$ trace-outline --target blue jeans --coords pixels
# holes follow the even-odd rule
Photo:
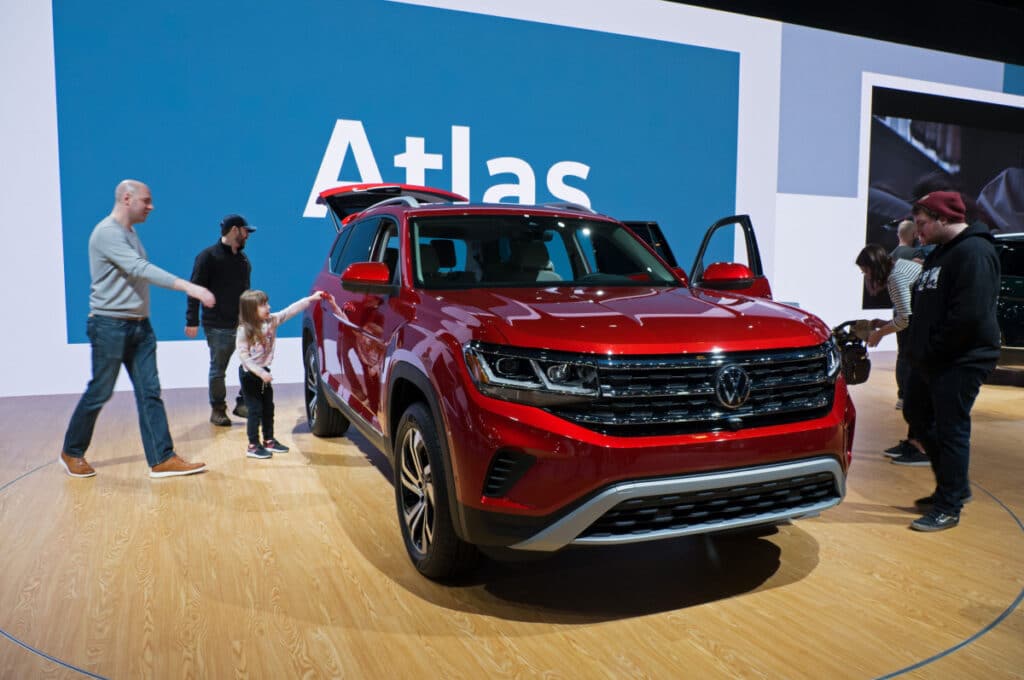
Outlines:
[[[71,457],[83,457],[91,442],[96,420],[102,407],[111,397],[121,365],[124,365],[132,382],[144,452],[150,468],[174,456],[173,444],[162,399],[156,360],[157,340],[149,320],[135,321],[102,316],[89,316],[87,323],[87,333],[91,344],[92,378],[72,415],[64,440],[63,451]]]
[[[971,424],[970,412],[989,369],[953,366],[929,373],[914,368],[909,375],[905,390],[904,413],[912,431],[917,433],[929,457],[936,481],[936,510],[950,514],[958,514],[963,506],[963,498],[970,494],[969,475],[969,459]]]
[[[212,408],[226,407],[226,392],[225,377],[228,364],[235,349],[236,331],[232,329],[203,327],[210,353],[209,380],[209,400]],[[240,403],[243,399],[241,391],[235,400]]]

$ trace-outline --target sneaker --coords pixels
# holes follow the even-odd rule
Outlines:
[[[926,510],[932,508],[935,504],[936,500],[934,492],[933,494],[914,500],[914,505],[921,510]],[[969,490],[966,495],[961,498],[961,503],[964,504],[973,501],[973,496]]]
[[[894,464],[908,466],[930,466],[930,458],[925,454],[921,452],[911,445],[907,445],[911,449],[896,457],[892,458],[891,462]]]
[[[913,530],[925,532],[931,532],[940,531],[952,528],[958,525],[959,521],[959,515],[933,511],[913,521],[910,526]]]
[[[249,444],[245,455],[248,457],[260,459],[267,459],[272,457],[273,453],[265,448],[257,444]]]
[[[917,451],[916,447],[914,447],[906,440],[901,440],[897,445],[888,448],[883,451],[883,455],[893,458],[900,456],[906,453]]]
[[[240,418],[247,418],[248,414],[248,409],[244,402],[238,401],[236,404],[232,412],[236,416]]]
[[[211,413],[209,421],[213,424],[219,426],[231,426],[232,422],[227,415],[225,406],[221,406],[219,407],[213,407]]]
[[[59,460],[69,476],[80,478],[85,478],[95,476],[96,472],[88,463],[84,457],[72,457],[62,451],[60,455]]]
[[[190,463],[173,453],[170,458],[159,464],[151,468],[150,477],[155,478],[189,475],[205,471],[206,469],[205,463],[201,462]]]
[[[902,410],[903,408],[903,399],[897,399],[894,406],[895,410]]]
[[[263,448],[274,453],[287,453],[290,449],[279,442],[276,439],[272,438],[263,442]]]

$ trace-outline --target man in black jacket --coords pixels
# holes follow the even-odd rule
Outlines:
[[[936,190],[914,203],[913,214],[922,242],[938,246],[928,255],[914,288],[908,354],[912,367],[905,398],[905,415],[915,431],[925,433],[922,437],[937,482],[934,493],[914,502],[925,514],[910,525],[917,531],[939,531],[957,526],[962,505],[971,497],[969,481],[970,412],[983,381],[996,365],[1000,349],[1000,336],[996,316],[996,302],[999,290],[999,260],[987,227],[979,222],[969,227],[965,222],[965,207],[959,192]]]
[[[213,291],[218,303],[213,307],[202,311],[202,323],[210,353],[209,380],[209,398],[211,406],[210,423],[221,426],[231,426],[227,413],[225,377],[226,369],[235,347],[235,338],[238,322],[240,294],[251,287],[251,265],[243,250],[248,237],[255,229],[242,216],[232,214],[221,221],[221,237],[218,242],[200,252],[195,259],[191,281]],[[199,305],[190,301],[187,308],[185,334],[191,338],[197,337],[199,322]],[[237,416],[246,417],[245,402],[239,393],[233,413]]]

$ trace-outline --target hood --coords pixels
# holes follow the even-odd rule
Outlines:
[[[430,291],[424,298],[437,302],[436,312],[463,326],[480,326],[477,339],[522,347],[605,354],[670,354],[716,351],[737,351],[812,346],[826,341],[831,332],[821,320],[803,310],[758,298],[677,287],[584,288],[552,287]]]

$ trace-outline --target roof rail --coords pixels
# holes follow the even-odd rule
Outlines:
[[[385,205],[402,204],[412,207],[418,207],[422,203],[412,196],[404,195],[391,197],[375,203],[369,206],[362,211],[361,212]]]
[[[570,202],[547,202],[543,204],[543,207],[547,207],[566,210],[571,210],[593,214],[598,214],[595,210],[581,204]]]

